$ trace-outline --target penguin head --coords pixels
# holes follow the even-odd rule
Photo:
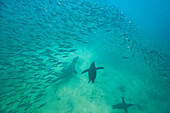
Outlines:
[[[93,61],[91,65],[95,66],[95,62]]]

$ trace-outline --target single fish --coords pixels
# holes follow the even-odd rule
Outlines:
[[[46,105],[48,103],[43,103],[45,104],[41,104],[37,109],[38,109]]]
[[[128,59],[128,57],[126,57],[124,56],[124,57],[121,58]]]

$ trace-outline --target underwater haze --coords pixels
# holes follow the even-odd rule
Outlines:
[[[169,48],[170,42],[170,1],[168,0],[112,0],[21,0],[0,0],[0,113],[170,113],[170,52]]]

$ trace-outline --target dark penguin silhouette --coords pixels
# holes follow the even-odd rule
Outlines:
[[[127,113],[127,108],[128,108],[134,105],[132,104],[126,104],[125,99],[124,101],[124,97],[120,97],[122,98],[122,103],[116,104],[111,107],[114,109],[124,109],[125,111],[125,113]]]
[[[93,83],[94,83],[96,76],[96,72],[97,74],[96,70],[100,69],[104,69],[104,67],[100,67],[96,68],[95,65],[95,63],[93,61],[89,69],[84,70],[81,74],[86,73],[84,72],[88,72],[89,76],[89,82],[88,82],[89,84],[91,80],[92,82]]]

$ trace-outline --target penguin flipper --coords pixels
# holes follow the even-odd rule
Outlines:
[[[80,74],[82,74],[89,71],[89,69],[87,69],[85,70]]]

